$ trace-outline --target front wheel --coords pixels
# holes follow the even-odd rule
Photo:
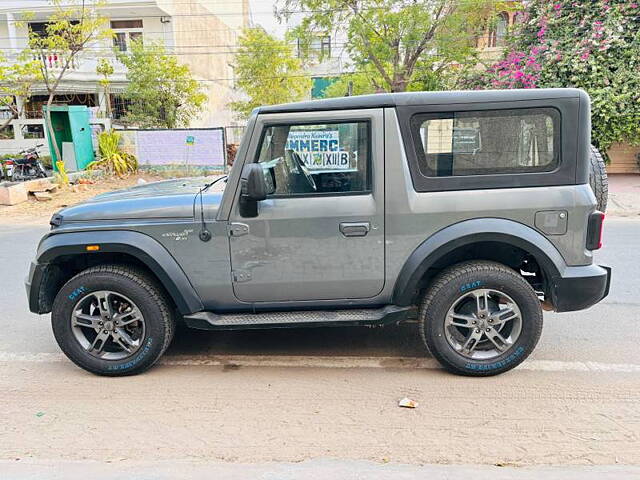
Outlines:
[[[534,290],[518,273],[500,263],[484,261],[475,261],[458,264],[445,270],[436,279],[426,293],[420,309],[420,325],[421,335],[428,349],[445,368],[454,373],[472,376],[491,376],[510,370],[527,358],[536,345],[540,336],[543,322],[540,302]]]
[[[66,283],[57,295],[52,308],[52,326],[57,343],[68,358],[82,368],[98,375],[117,376],[137,374],[151,367],[165,351],[173,337],[174,321],[171,311],[160,286],[143,271],[125,266],[111,265],[102,265],[82,271]]]

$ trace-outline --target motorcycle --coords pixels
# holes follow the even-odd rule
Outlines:
[[[34,147],[20,151],[19,153],[23,158],[6,159],[5,164],[5,170],[7,178],[12,181],[22,181],[40,178],[47,178],[47,173],[39,157],[38,148],[42,147],[45,144],[39,144]]]

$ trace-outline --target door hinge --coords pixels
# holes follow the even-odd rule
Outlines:
[[[231,237],[237,237],[249,234],[249,225],[242,223],[230,223],[228,226],[228,235]]]
[[[251,280],[251,273],[247,271],[241,270],[233,270],[232,273],[232,277],[234,282],[239,283],[246,282]]]

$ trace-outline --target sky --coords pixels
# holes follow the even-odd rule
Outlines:
[[[279,23],[273,14],[274,7],[278,2],[271,0],[250,0],[251,15],[254,24],[261,25],[268,32],[281,38],[284,36],[285,30],[285,26]]]

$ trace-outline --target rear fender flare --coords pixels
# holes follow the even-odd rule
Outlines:
[[[426,240],[415,249],[404,264],[396,280],[393,296],[393,304],[401,306],[406,306],[412,303],[418,290],[420,282],[426,272],[440,259],[457,248],[480,242],[495,241],[515,246],[531,254],[551,280],[560,276],[566,267],[563,257],[552,243],[541,234],[532,228],[514,221],[496,218],[484,218],[463,221],[440,230]]]

